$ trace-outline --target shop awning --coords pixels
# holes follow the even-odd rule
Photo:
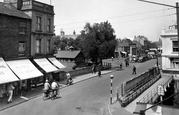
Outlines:
[[[59,70],[54,66],[45,58],[41,58],[39,59],[34,59],[35,62],[47,73],[51,72],[55,72]]]
[[[56,66],[61,69],[64,68],[66,68],[63,64],[59,62],[56,58],[52,57],[53,58],[48,58],[48,60],[54,64]]]
[[[32,63],[29,59],[25,59],[23,60],[18,60],[8,61],[6,62],[13,72],[22,80],[33,78],[43,76],[43,75]]]
[[[4,58],[0,58],[0,84],[6,83],[10,82],[17,81],[19,80],[13,72],[12,72],[3,59]]]

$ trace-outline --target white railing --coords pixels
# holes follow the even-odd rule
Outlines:
[[[158,97],[158,86],[160,85],[164,87],[165,90],[167,86],[170,82],[171,82],[173,77],[171,76],[163,80],[157,85],[147,94],[138,102],[143,103],[147,103],[151,101],[154,97]]]

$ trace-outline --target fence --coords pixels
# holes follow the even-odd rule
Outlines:
[[[148,71],[143,73],[136,77],[131,79],[126,82],[125,81],[122,85],[121,83],[121,87],[117,88],[117,99],[121,101],[121,105],[124,106],[125,106],[135,99],[137,97],[144,91],[159,79],[161,76],[158,70],[158,68],[154,68],[156,67],[149,69]]]
[[[72,78],[73,77],[81,75],[87,74],[92,72],[92,66],[88,67],[86,67],[74,70],[70,71],[69,72]],[[103,62],[102,69],[103,70],[111,69],[111,63],[105,62]],[[60,80],[62,80],[66,79],[66,74],[64,71],[59,73]]]

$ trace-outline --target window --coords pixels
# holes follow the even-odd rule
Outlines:
[[[173,43],[173,52],[178,52],[178,41],[172,41]]]
[[[26,23],[24,22],[19,22],[19,34],[25,34],[26,32]]]
[[[41,53],[41,39],[37,39],[36,42],[36,53]]]
[[[179,59],[175,58],[172,58],[170,59],[171,63],[171,68],[179,68]]]
[[[37,16],[36,29],[37,30],[41,31],[39,30],[41,30],[41,25],[42,21],[41,23],[41,17]]]
[[[23,0],[23,6],[30,6],[30,1],[28,0]]]
[[[25,43],[23,42],[19,42],[19,55],[24,55],[25,53]]]
[[[51,30],[51,19],[48,18],[47,21],[47,32],[50,32]]]
[[[50,40],[47,40],[47,53],[50,53]]]

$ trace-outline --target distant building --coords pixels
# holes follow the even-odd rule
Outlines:
[[[76,34],[75,30],[74,29],[73,34],[69,34],[67,35],[66,36],[65,31],[61,30],[60,33],[60,37],[63,38],[63,37],[66,38],[71,39],[69,38],[75,39],[81,34]]]
[[[55,53],[55,56],[60,62],[65,63],[72,63],[76,65],[76,66],[80,66],[80,65],[85,63],[85,59],[83,53],[79,50],[59,50],[58,50],[56,55]]]
[[[126,56],[128,55],[126,54],[135,55],[136,55],[136,44],[131,41],[130,39],[126,38],[122,39],[121,41],[117,41],[119,42],[117,47],[115,51],[116,56],[118,53],[120,57],[124,54]]]

